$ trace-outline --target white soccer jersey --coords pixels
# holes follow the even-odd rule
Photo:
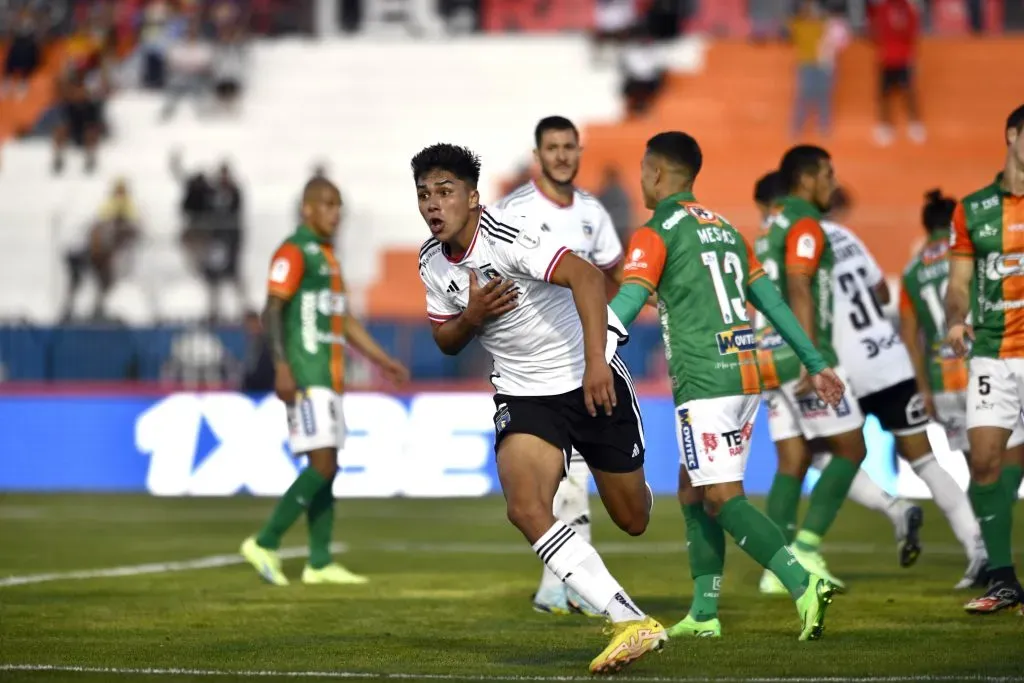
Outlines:
[[[574,189],[573,200],[569,205],[562,205],[545,195],[534,182],[530,181],[516,189],[500,201],[497,206],[509,213],[527,216],[531,224],[536,223],[542,232],[550,232],[555,240],[559,241],[575,253],[603,270],[611,269],[620,262],[623,256],[623,248],[609,215],[599,200],[582,190]]]
[[[891,322],[884,316],[871,291],[884,277],[877,263],[866,247],[852,232],[839,224],[823,221],[822,226],[830,242],[834,254],[833,289],[834,302],[833,341],[840,363],[849,375],[851,391],[858,399],[914,377],[914,370],[906,349]]]
[[[497,393],[520,396],[559,395],[581,387],[585,365],[582,327],[571,290],[551,283],[550,279],[560,260],[570,251],[551,233],[545,233],[522,217],[498,210],[483,208],[476,232],[465,254],[458,260],[451,258],[446,246],[433,238],[426,240],[420,252],[419,271],[426,288],[427,315],[431,321],[442,323],[458,316],[468,305],[470,271],[475,271],[480,286],[496,276],[515,281],[520,292],[517,308],[484,324],[477,335],[481,344],[493,356],[494,366],[491,381]],[[617,346],[628,338],[625,328],[608,308],[609,328],[606,358],[610,362]]]

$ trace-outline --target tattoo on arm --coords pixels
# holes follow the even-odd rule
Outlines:
[[[275,363],[287,362],[284,344],[283,309],[285,302],[281,299],[271,296],[268,300],[264,314],[263,321],[267,334],[272,355]]]

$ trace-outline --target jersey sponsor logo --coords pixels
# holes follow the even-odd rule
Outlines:
[[[984,199],[982,201],[980,206],[981,210],[986,210],[998,207],[1000,203],[1000,198],[997,194]]]
[[[698,470],[699,464],[693,430],[689,413],[688,408],[678,408],[677,413],[678,417],[684,462],[688,470]]]
[[[308,436],[316,436],[317,428],[313,403],[308,396],[303,396],[300,401],[298,410],[303,431]]]
[[[814,258],[817,244],[815,237],[811,235],[806,234],[799,236],[796,247],[796,255],[801,258],[811,259]]]
[[[734,430],[722,433],[722,436],[728,449],[730,457],[734,457],[742,454],[744,439],[742,430]]]
[[[985,223],[978,231],[976,237],[979,238],[985,238],[992,237],[997,235],[999,231],[996,227],[989,223]]]
[[[891,336],[874,339],[867,337],[859,339],[861,344],[865,346],[867,355],[867,359],[875,358],[883,352],[897,346],[902,346],[902,342],[897,333],[893,333]]]
[[[662,229],[668,231],[675,227],[681,220],[687,216],[687,211],[684,209],[677,209],[662,225]]]
[[[763,351],[774,351],[786,345],[785,341],[779,333],[769,329],[764,329],[759,333],[759,337],[757,343],[757,348]]]
[[[310,242],[304,245],[303,250],[307,253],[313,255],[321,253],[321,249],[319,245],[312,242]]]
[[[1024,231],[1024,223],[1016,223],[1008,226],[1007,229],[1010,232],[1017,232]]]
[[[539,238],[529,234],[525,231],[521,231],[517,237],[516,242],[525,248],[529,249],[533,249],[539,246],[540,242]]]
[[[282,284],[286,283],[289,274],[291,270],[291,265],[287,258],[279,257],[272,262],[269,278],[271,282],[278,284]]]
[[[345,293],[340,293],[329,290],[322,290],[317,293],[317,309],[320,314],[327,316],[339,316],[346,314],[347,305]]]
[[[551,230],[547,223],[543,223],[540,227],[541,232],[550,232]]]
[[[699,238],[702,244],[725,243],[723,244],[735,245],[737,242],[735,234],[728,230],[718,227],[709,227],[705,228],[701,228],[696,231]]]
[[[1024,254],[1020,253],[1009,253],[1005,254],[991,253],[986,258],[985,270],[986,276],[989,280],[998,281],[1010,277],[1024,274]]]
[[[643,270],[647,269],[648,265],[645,260],[646,253],[640,248],[634,248],[630,253],[627,261],[623,268],[625,273],[636,270]]]
[[[720,355],[730,355],[745,351],[751,351],[757,348],[756,338],[753,330],[748,327],[724,331],[716,334],[716,340]]]

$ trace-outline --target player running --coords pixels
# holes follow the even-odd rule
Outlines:
[[[812,454],[808,441],[822,437],[833,455],[812,492],[802,528],[796,533],[792,551],[804,566],[841,588],[845,585],[831,574],[819,552],[821,540],[834,521],[867,452],[862,431],[864,417],[857,402],[845,396],[833,407],[810,394],[809,378],[792,348],[782,339],[770,322],[758,316],[758,362],[765,389],[769,412],[769,429],[778,453],[778,469],[768,496],[767,513],[787,536],[787,542],[793,538],[802,485]],[[802,145],[791,148],[784,156],[779,169],[786,194],[769,217],[767,230],[755,241],[755,250],[768,276],[775,282],[801,324],[829,364],[834,365],[839,361],[832,343],[832,273],[836,260],[820,222],[835,190],[835,175],[829,154],[820,147]],[[845,382],[846,373],[838,366],[835,373]]]
[[[594,548],[580,534],[553,516],[553,499],[573,447],[581,453],[591,469],[603,503],[617,525],[631,535],[642,535],[648,523],[652,496],[643,476],[645,444],[638,406],[629,374],[614,350],[627,333],[608,311],[604,277],[601,272],[526,218],[481,206],[477,189],[481,164],[475,154],[462,147],[441,143],[424,149],[411,160],[420,211],[433,236],[422,245],[418,270],[427,290],[426,303],[436,345],[446,354],[458,354],[475,335],[495,360],[493,373],[497,466],[510,520],[522,532],[546,567],[611,621],[612,641],[590,664],[591,673],[612,673],[661,646],[668,639],[664,627],[639,609],[605,567]]]
[[[803,623],[799,640],[817,640],[822,634],[826,609],[836,588],[822,577],[809,573],[793,556],[781,531],[745,497],[742,482],[761,391],[754,335],[747,312],[747,300],[764,313],[810,371],[808,382],[826,404],[839,405],[845,387],[814,347],[741,236],[724,218],[698,204],[691,190],[702,165],[702,153],[695,139],[682,132],[663,132],[650,139],[642,163],[641,180],[645,206],[655,214],[630,240],[623,287],[610,304],[620,321],[631,324],[650,295],[656,293],[679,426],[680,461],[679,498],[686,521],[689,562],[695,583],[695,599],[687,616],[669,630],[670,636],[721,636],[717,605],[724,560],[724,530],[759,564],[778,575],[795,601]]]
[[[565,246],[603,271],[610,287],[617,287],[622,278],[622,246],[608,213],[597,199],[573,185],[580,163],[581,151],[578,130],[570,120],[560,116],[550,116],[539,121],[535,129],[534,157],[540,168],[540,177],[521,186],[500,201],[497,206],[513,214],[526,216],[531,224],[539,225],[542,232],[551,233],[551,239]],[[574,449],[569,462],[567,476],[561,480],[555,494],[553,510],[556,517],[578,533],[587,542],[591,541],[589,494],[590,472],[582,456]],[[532,599],[534,609],[539,612],[556,614],[581,613],[591,616],[602,616],[595,608],[587,604],[553,573],[544,566],[540,584]]]
[[[1012,432],[1018,428],[1024,396],[1024,104],[1009,115],[1004,130],[1007,151],[1004,168],[990,184],[965,197],[955,208],[950,248],[949,276],[945,307],[948,330],[946,340],[955,354],[962,356],[968,353],[968,343],[972,341],[967,398],[967,420],[971,477],[969,496],[979,520],[989,559],[991,586],[986,594],[965,604],[968,613],[992,613],[1024,603],[1024,592],[1017,578],[1012,557],[1011,535],[1013,503],[1021,482],[1021,468],[1001,465]],[[969,331],[965,320],[970,309],[974,331]],[[971,297],[973,279],[975,283],[975,297]]]
[[[304,584],[364,584],[368,579],[352,573],[331,559],[330,548],[334,517],[333,481],[337,470],[337,451],[344,447],[345,427],[341,396],[344,378],[344,346],[348,343],[379,367],[390,381],[400,385],[410,377],[407,369],[382,350],[359,321],[348,311],[341,269],[331,245],[340,222],[341,200],[338,188],[325,178],[313,178],[305,185],[302,202],[303,224],[277,249],[271,262],[264,320],[275,364],[275,393],[286,404],[292,454],[308,457],[308,465],[285,493],[260,533],[243,541],[240,552],[267,582],[281,586],[289,584],[277,552],[284,534],[304,511],[308,522],[310,555],[301,577]]]

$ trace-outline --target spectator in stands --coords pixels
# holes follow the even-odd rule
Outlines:
[[[89,173],[94,172],[96,165],[96,154],[103,127],[102,112],[103,97],[88,89],[84,73],[76,72],[59,85],[59,105],[60,120],[54,131],[54,150],[53,173],[58,174],[63,171],[65,150],[69,142],[85,151],[85,170]]]
[[[217,389],[236,384],[241,368],[239,361],[233,357],[217,334],[204,324],[194,324],[172,337],[170,354],[162,370],[162,380],[189,389]]]
[[[166,0],[149,0],[141,13],[141,23],[138,37],[142,71],[141,80],[143,87],[151,89],[163,89],[166,83],[166,62],[169,45],[176,41],[183,31],[181,19],[170,2]]]
[[[593,45],[595,62],[602,62],[606,61],[608,49],[617,47],[629,35],[629,31],[637,22],[637,10],[635,0],[597,0],[594,9],[595,14],[594,21]]]
[[[215,92],[219,103],[226,112],[233,113],[237,112],[237,103],[246,69],[246,57],[243,32],[239,25],[231,23],[220,28],[219,39],[214,50],[212,68]]]
[[[98,291],[92,315],[94,319],[104,319],[106,298],[121,272],[133,246],[137,243],[140,233],[136,211],[124,180],[117,180],[110,196],[102,206],[95,222],[90,227],[85,244],[68,252],[66,259],[68,270],[68,286],[62,319],[69,320],[73,313],[74,301],[87,273],[92,273],[96,280]]]
[[[29,80],[39,68],[42,60],[42,45],[39,27],[30,9],[26,7],[19,12],[14,24],[12,34],[4,63],[2,79],[0,83],[0,100],[12,93],[18,99],[23,98],[27,90]]]
[[[252,393],[265,393],[274,391],[275,369],[272,355],[262,325],[259,313],[250,310],[245,313],[243,322],[246,335],[246,350],[243,365],[242,383],[241,388],[243,392]]]
[[[209,91],[211,71],[213,64],[213,50],[210,44],[201,36],[199,20],[193,19],[189,23],[185,38],[171,45],[168,51],[168,79],[167,94],[161,117],[165,121],[173,117],[181,98],[192,97],[197,112],[202,113],[202,105]]]
[[[909,122],[908,137],[915,143],[922,144],[926,138],[926,132],[920,116],[915,78],[916,48],[920,25],[918,11],[913,0],[874,0],[868,6],[869,30],[876,45],[879,68],[879,123],[875,131],[875,139],[878,144],[884,146],[891,144],[894,138],[891,100],[894,93],[902,91],[905,97]]]
[[[633,227],[632,223],[633,219],[632,203],[628,192],[624,186],[617,166],[610,164],[604,168],[601,189],[597,197],[610,216],[620,240],[623,244],[628,244]]]
[[[816,0],[801,0],[796,13],[789,25],[790,36],[795,48],[797,64],[797,90],[793,113],[792,134],[799,137],[812,110],[816,113],[819,130],[824,136],[829,132],[831,120],[832,68],[823,57],[826,29],[826,21],[821,7]]]
[[[621,68],[623,79],[623,92],[626,102],[627,113],[631,116],[642,116],[647,112],[664,85],[666,71],[663,56],[660,47],[644,29],[637,28],[632,32],[632,36],[625,45],[621,54]]]

